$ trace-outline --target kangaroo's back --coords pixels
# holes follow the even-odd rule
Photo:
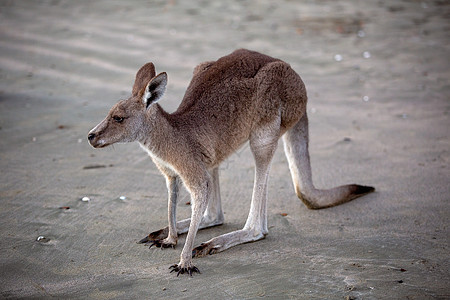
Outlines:
[[[199,109],[203,111],[210,106],[215,106],[216,102],[232,101],[237,98],[244,98],[241,94],[243,88],[250,88],[254,78],[260,69],[269,63],[279,60],[260,53],[244,49],[239,49],[228,55],[221,58],[216,61],[202,64],[197,67],[183,99],[178,109],[174,114],[178,116],[188,112],[190,110],[195,110]],[[238,82],[242,83],[235,86]],[[224,97],[219,100],[218,97]]]
[[[178,109],[168,117],[173,125],[182,131],[191,131],[190,135],[194,143],[201,149],[207,160],[217,163],[223,160],[249,139],[251,132],[276,116],[281,116],[282,133],[300,119],[306,107],[306,94],[303,83],[298,75],[292,70],[288,64],[280,60],[257,52],[241,49],[212,62],[207,62],[199,65],[194,71],[194,75]]]

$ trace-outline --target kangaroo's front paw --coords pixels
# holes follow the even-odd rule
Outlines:
[[[212,245],[212,243],[210,243],[206,242],[208,243],[203,243],[192,250],[192,257],[200,257],[208,255],[211,255],[216,253],[219,252],[219,248],[216,246]]]
[[[147,236],[139,241],[138,243],[142,243],[149,244],[154,242],[155,241],[161,241],[168,237],[169,230],[167,226],[166,228],[161,229],[153,232],[151,233]]]
[[[196,267],[192,265],[188,266],[182,266],[182,264],[175,264],[168,268],[171,269],[170,273],[175,272],[177,272],[177,277],[181,274],[189,274],[191,277],[193,273],[197,273],[201,274],[200,270]]]

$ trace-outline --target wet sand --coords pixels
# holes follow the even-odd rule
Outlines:
[[[96,1],[1,1],[0,6],[0,246],[0,298],[179,299],[197,298],[236,299],[446,299],[450,297],[449,253],[450,179],[449,60],[450,5],[445,1],[153,1]],[[135,243],[149,232],[167,226],[166,188],[163,177],[136,143],[99,150],[91,148],[86,141],[87,132],[100,121],[114,103],[130,94],[135,72],[146,62],[153,61],[158,71],[169,72],[169,85],[161,105],[168,111],[174,111],[182,98],[195,66],[202,61],[214,60],[238,48],[249,48],[285,60],[302,76],[309,94],[310,145],[314,182],[320,189],[353,182],[376,186],[377,192],[338,207],[317,211],[308,210],[295,195],[281,142],[273,162],[269,190],[269,235],[262,241],[235,247],[222,253],[194,260],[202,275],[175,277],[167,268],[178,261],[185,237],[181,237],[176,250],[150,249]],[[246,145],[221,166],[221,188],[226,225],[198,232],[196,244],[243,226],[248,212],[253,182],[253,159]],[[178,209],[179,219],[189,216],[188,195],[184,191]]]

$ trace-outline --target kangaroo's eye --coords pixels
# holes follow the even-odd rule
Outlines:
[[[122,123],[124,119],[123,117],[115,116],[113,116],[114,121],[118,123]]]

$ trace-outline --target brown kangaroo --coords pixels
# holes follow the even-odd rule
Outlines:
[[[284,147],[297,196],[311,209],[321,209],[341,204],[374,191],[373,187],[351,184],[320,191],[313,186],[308,148],[308,120],[306,110],[307,96],[304,84],[298,74],[285,62],[256,52],[240,49],[215,61],[202,63],[195,68],[192,80],[178,109],[172,114],[165,112],[157,102],[163,95],[167,82],[167,73],[156,74],[153,63],[146,63],[137,73],[131,97],[114,105],[105,119],[89,132],[88,139],[93,148],[101,148],[117,143],[138,141],[165,177],[169,194],[168,201],[168,227],[151,233],[139,242],[162,247],[175,247],[178,235],[188,232],[179,263],[170,267],[178,274],[201,272],[192,264],[192,257],[220,252],[236,245],[262,239],[268,234],[267,223],[267,186],[269,169],[279,138],[283,137]],[[218,172],[219,164],[248,141],[255,160],[255,180],[249,215],[243,229],[218,236],[194,248],[194,241],[198,229],[219,225],[223,223],[224,218],[221,206]],[[190,219],[176,222],[176,206],[180,181],[184,184],[191,196],[192,210]]]

